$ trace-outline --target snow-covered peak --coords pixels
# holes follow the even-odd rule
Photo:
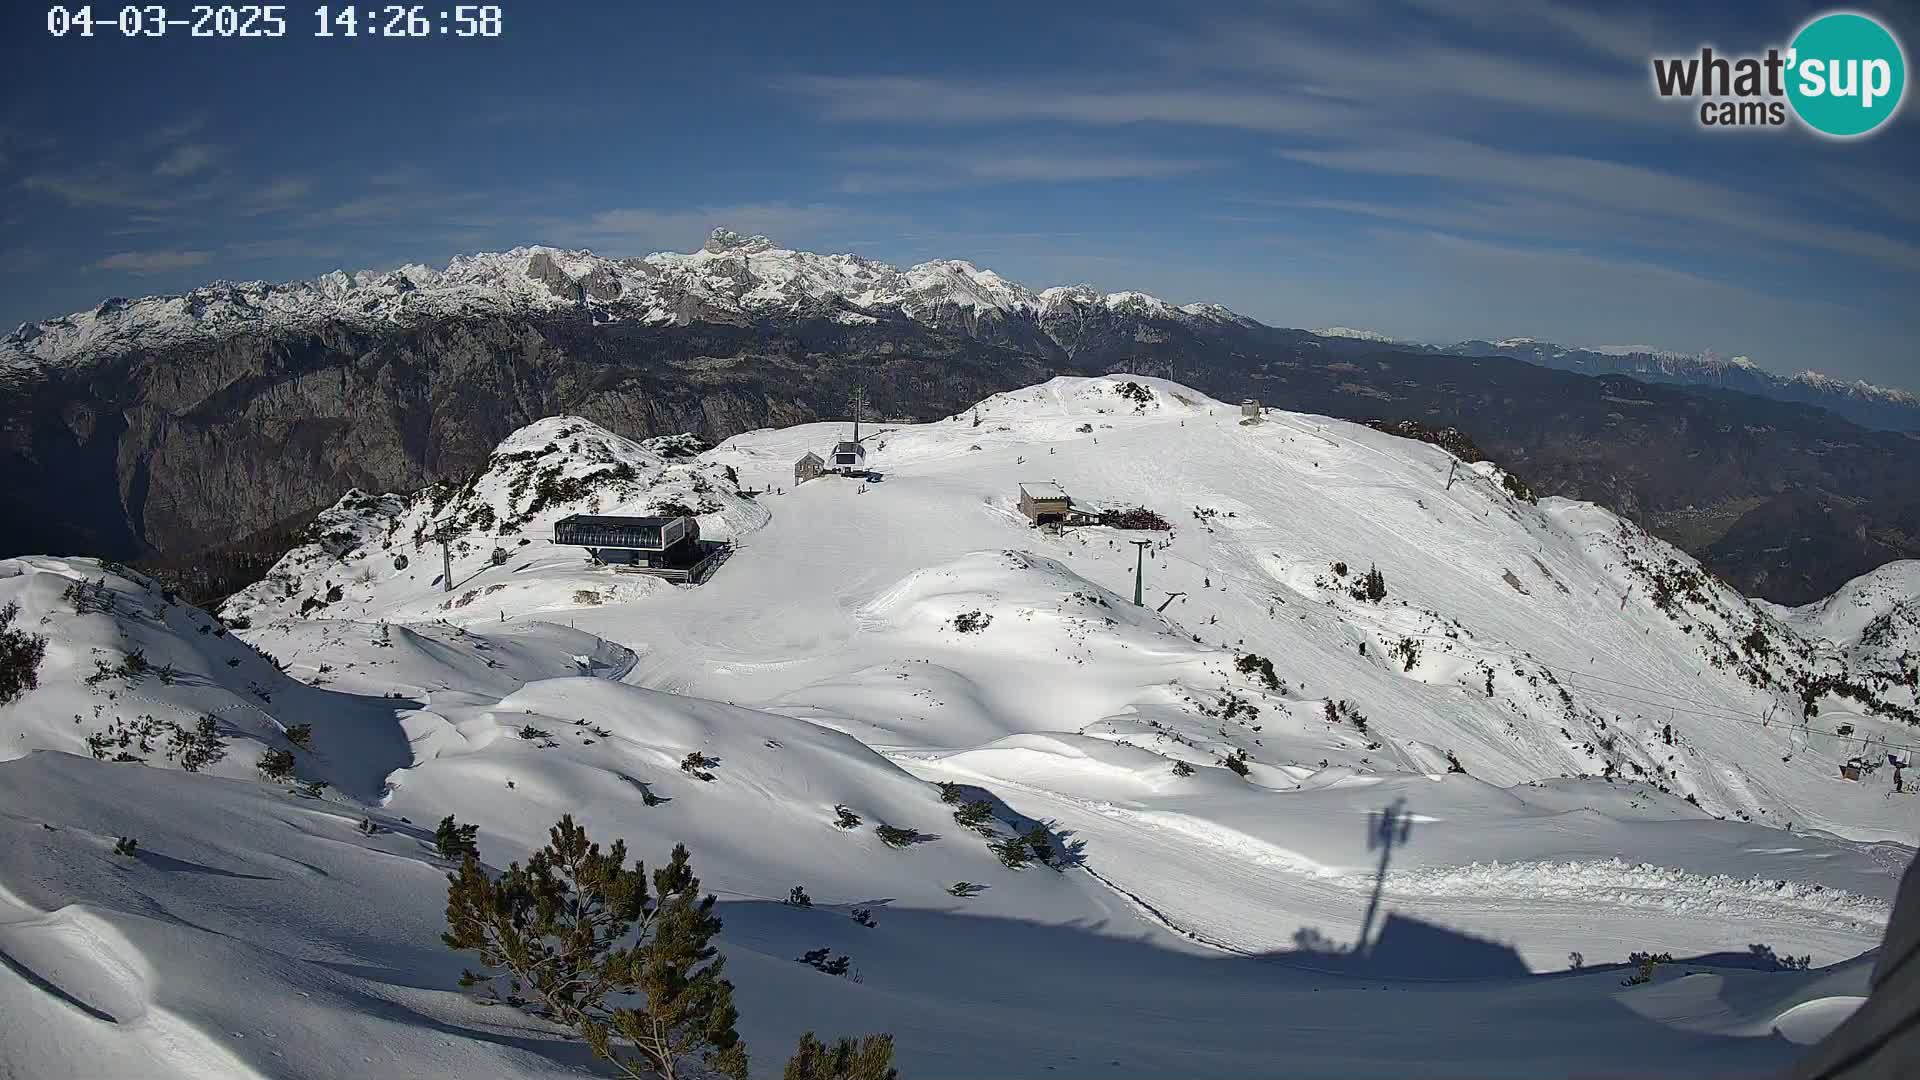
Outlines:
[[[1191,388],[1162,378],[1118,374],[1097,377],[1059,376],[1037,385],[993,395],[983,400],[966,414],[1003,422],[1013,421],[1028,422],[1107,415],[1203,416],[1216,411],[1223,414],[1236,409]]]
[[[755,254],[772,250],[774,246],[771,240],[763,235],[744,236],[730,229],[723,227],[716,227],[702,247],[703,251],[712,254],[739,253],[744,254]]]

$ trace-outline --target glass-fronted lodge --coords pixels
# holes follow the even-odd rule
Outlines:
[[[659,517],[572,515],[555,523],[554,543],[600,549],[620,549],[651,552],[664,552],[686,541],[699,540],[698,520],[689,516]]]

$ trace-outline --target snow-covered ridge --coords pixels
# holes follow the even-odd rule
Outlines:
[[[1823,392],[1840,394],[1851,397],[1913,405],[1920,405],[1920,397],[1906,390],[1881,386],[1861,380],[1850,381],[1835,379],[1817,371],[1807,370],[1790,377],[1787,381],[1804,385]]]
[[[212,340],[243,333],[340,323],[351,325],[409,324],[434,316],[523,312],[591,306],[599,319],[668,324],[763,315],[808,315],[859,324],[893,312],[928,324],[955,315],[974,321],[1070,312],[1091,306],[1137,316],[1182,321],[1251,323],[1222,306],[1200,303],[1178,306],[1137,291],[1102,293],[1083,285],[1035,291],[963,260],[937,260],[902,269],[853,254],[823,254],[777,247],[770,239],[717,228],[698,251],[613,259],[585,251],[536,246],[454,257],[442,271],[414,263],[391,271],[333,272],[311,280],[278,283],[215,281],[183,295],[109,299],[89,310],[22,325],[0,341],[0,373],[82,361],[129,347],[160,348],[187,341]]]
[[[1692,352],[1639,344],[1621,345],[1569,346],[1524,336],[1493,341],[1473,340],[1446,346],[1443,351],[1466,355],[1487,347],[1527,354],[1527,358],[1578,371],[1586,370],[1582,354],[1616,359],[1632,365],[1618,369],[1628,374],[1651,374],[1688,381],[1716,379],[1733,374],[1784,387],[1798,386],[1821,394],[1843,397],[1859,402],[1903,406],[1920,406],[1920,396],[1899,388],[1881,386],[1861,380],[1841,380],[1810,369],[1787,377],[1763,369],[1747,355],[1724,356],[1711,350]],[[1365,332],[1343,333],[1336,327],[1315,332],[1323,336],[1367,336]]]
[[[761,525],[766,511],[742,492],[733,469],[696,458],[706,446],[691,435],[668,436],[640,441],[626,439],[579,417],[561,416],[542,419],[507,436],[481,471],[460,486],[437,485],[409,495],[351,492],[314,519],[304,543],[288,552],[265,578],[230,598],[222,609],[228,618],[258,623],[272,620],[359,617],[400,604],[400,615],[461,621],[503,610],[545,610],[579,604],[571,574],[581,561],[580,550],[551,544],[552,523],[572,513],[640,514],[685,513],[697,515],[705,538],[730,539]],[[645,593],[659,585],[654,579],[630,578],[595,590],[610,599]],[[459,534],[449,546],[454,588],[442,581],[443,559],[436,536]],[[480,579],[491,568],[500,575]]]
[[[1314,330],[1313,333],[1321,337],[1332,337],[1388,343],[1397,343],[1397,338],[1376,331],[1342,326],[1329,326]]]

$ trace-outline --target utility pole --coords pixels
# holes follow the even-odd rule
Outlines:
[[[1134,603],[1138,606],[1143,606],[1143,573],[1144,551],[1152,544],[1152,540],[1131,540],[1137,549],[1136,576]]]

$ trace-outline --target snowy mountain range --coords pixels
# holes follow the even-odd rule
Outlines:
[[[1898,431],[1920,430],[1920,398],[1905,390],[1875,385],[1862,380],[1840,380],[1809,369],[1786,377],[1763,369],[1746,356],[1724,356],[1711,352],[1687,353],[1639,345],[1571,347],[1520,336],[1495,342],[1474,340],[1441,347],[1454,355],[1502,355],[1580,374],[1624,374],[1645,381],[1733,390],[1778,400],[1817,405],[1865,427]]]
[[[414,263],[392,271],[336,272],[306,282],[213,282],[184,295],[108,299],[91,310],[23,325],[0,340],[0,379],[17,379],[52,365],[82,364],[132,348],[166,348],[265,328],[299,330],[329,325],[398,326],[463,315],[589,309],[597,320],[682,325],[765,316],[822,317],[849,324],[869,323],[892,313],[935,327],[985,335],[1010,320],[1032,319],[1062,345],[1068,344],[1052,327],[1074,324],[1094,310],[1168,320],[1261,325],[1214,303],[1175,305],[1141,292],[1104,292],[1082,285],[1030,289],[963,260],[936,260],[901,269],[853,254],[821,254],[778,247],[769,238],[716,228],[699,251],[610,260],[587,251],[537,246],[455,257],[442,271]],[[1621,373],[1657,381],[1718,387],[1820,405],[1869,427],[1920,429],[1920,399],[1910,392],[1806,371],[1786,377],[1763,370],[1746,357],[1667,351],[1648,346],[1568,347],[1523,336],[1494,342],[1473,340],[1439,348],[1456,355],[1504,355],[1580,373]],[[1317,336],[1425,348],[1375,331],[1332,325],[1312,332]]]
[[[1919,744],[1920,564],[1893,564],[1804,609],[1750,602],[1671,546],[1596,505],[1530,495],[1497,467],[1362,425],[1270,408],[1257,416],[1166,379],[1057,377],[927,423],[881,425],[866,436],[872,476],[793,481],[793,460],[847,435],[840,423],[750,430],[709,449],[693,438],[627,439],[582,417],[547,417],[510,434],[466,482],[339,499],[265,578],[210,615],[123,566],[44,555],[0,562],[0,605],[48,644],[34,684],[0,715],[0,1039],[24,1074],[180,1077],[577,1075],[586,1054],[551,1023],[461,989],[462,955],[442,947],[446,871],[431,830],[446,814],[473,825],[489,866],[525,858],[562,813],[653,861],[683,841],[725,920],[721,939],[758,1077],[801,1032],[892,1031],[904,1077],[1142,1076],[1462,1077],[1773,1072],[1857,1005],[1914,836],[1913,780],[1896,794],[1892,768]],[[697,588],[613,571],[552,540],[553,521],[574,513],[691,513],[735,553]],[[1152,509],[1172,528],[1032,530],[1015,507],[1019,483],[1054,481],[1084,509]],[[184,772],[180,748],[206,717],[225,755]],[[1679,956],[1628,988],[1630,950]],[[796,960],[822,948],[849,959],[839,975]],[[1007,860],[1009,839],[1032,834],[1047,856]],[[1135,540],[1146,540],[1144,606],[1134,606]],[[1381,813],[1406,831],[1377,851]]]
[[[443,271],[413,264],[388,272],[335,272],[314,280],[283,283],[218,281],[183,295],[108,300],[89,311],[23,325],[0,341],[0,374],[97,359],[131,347],[161,348],[261,329],[301,329],[336,323],[357,326],[406,325],[457,315],[591,308],[599,319],[660,325],[723,321],[760,316],[814,316],[858,325],[892,312],[931,326],[975,328],[1021,315],[1047,322],[1077,320],[1093,309],[1167,319],[1252,323],[1212,303],[1176,306],[1141,292],[1102,293],[1083,285],[1031,290],[962,260],[934,260],[904,270],[852,254],[819,254],[776,247],[766,236],[747,237],[719,227],[699,251],[658,253],[641,258],[608,259],[586,251],[534,246],[454,258]]]

